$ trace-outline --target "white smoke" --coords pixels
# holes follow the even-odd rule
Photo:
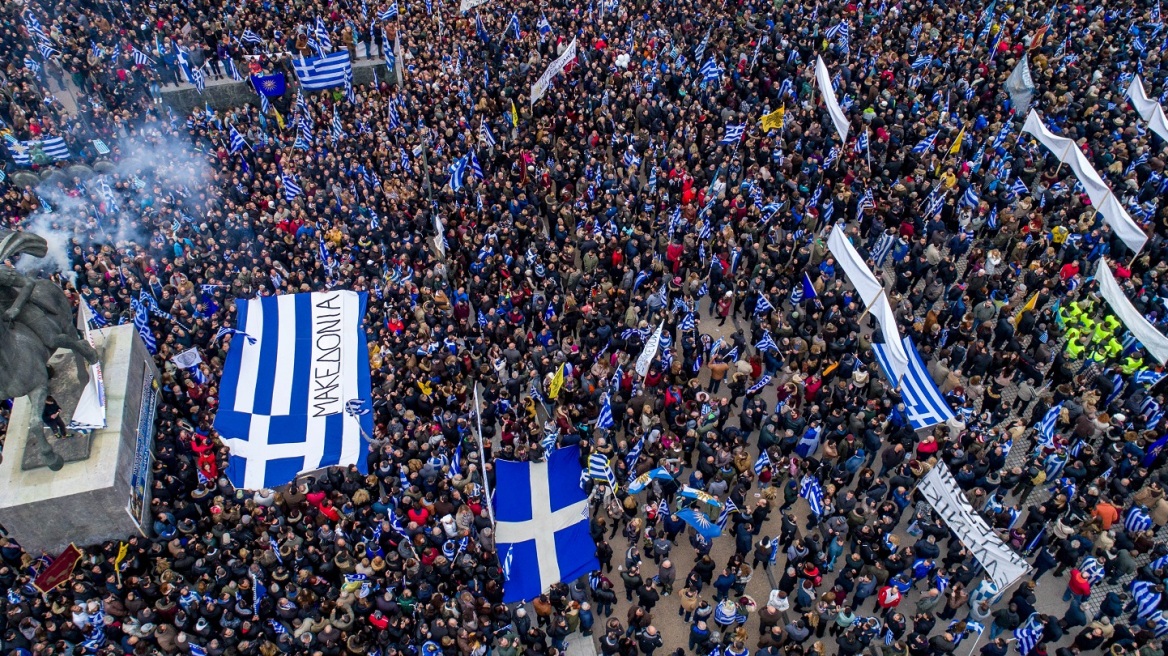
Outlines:
[[[177,135],[164,133],[152,126],[146,126],[131,136],[120,140],[118,158],[111,161],[112,169],[95,173],[81,181],[81,188],[76,187],[74,179],[63,173],[52,176],[35,187],[36,195],[50,205],[52,210],[39,210],[26,219],[21,228],[43,237],[49,245],[45,258],[21,257],[16,266],[24,273],[44,275],[58,273],[76,286],[75,260],[71,253],[75,245],[86,247],[94,244],[111,245],[124,257],[131,253],[149,249],[156,232],[138,204],[139,195],[117,192],[117,183],[130,184],[137,180],[146,182],[145,195],[152,196],[156,185],[164,196],[174,190],[186,188],[193,194],[206,187],[211,176],[210,164]],[[118,207],[116,212],[100,212],[99,204],[112,198]],[[154,210],[168,205],[160,198],[154,198]]]

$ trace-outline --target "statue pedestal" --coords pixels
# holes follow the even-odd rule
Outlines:
[[[30,554],[45,551],[55,555],[71,542],[81,546],[123,537],[139,532],[149,536],[151,528],[150,502],[153,434],[159,382],[155,362],[131,324],[91,332],[101,360],[106,397],[107,428],[94,430],[89,437],[89,458],[68,462],[56,473],[45,467],[23,470],[29,414],[41,412],[41,408],[32,409],[26,397],[15,399],[0,465],[0,523]]]

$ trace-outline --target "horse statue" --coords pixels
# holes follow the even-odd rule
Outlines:
[[[72,351],[90,364],[97,363],[98,355],[87,341],[81,338],[74,322],[71,304],[61,289],[51,281],[26,277],[6,262],[20,255],[44,258],[48,247],[45,238],[26,232],[0,231],[0,359],[0,399],[10,399],[28,396],[30,405],[27,447],[35,446],[40,449],[43,462],[53,471],[61,470],[64,461],[53,449],[45,437],[42,413],[48,392],[51,374],[48,362],[55,352],[62,348]]]

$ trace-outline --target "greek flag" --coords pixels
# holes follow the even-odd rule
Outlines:
[[[877,241],[873,247],[871,254],[873,260],[877,267],[881,267],[894,246],[896,242],[896,236],[892,234],[884,233]]]
[[[394,0],[387,9],[378,12],[378,19],[382,21],[388,21],[397,18],[399,14],[399,10],[398,3]]]
[[[55,161],[67,160],[71,158],[71,153],[62,137],[49,137],[42,140],[16,141],[9,141],[7,147],[15,163],[20,166],[31,166],[31,150],[39,146],[45,155]]]
[[[719,517],[715,523],[720,529],[724,530],[731,514],[739,512],[741,511],[732,500],[728,498],[720,513]]]
[[[858,154],[868,150],[869,148],[869,142],[868,133],[866,132],[861,133],[854,147],[854,152]]]
[[[244,149],[245,147],[250,148],[250,147],[234,125],[229,126],[230,150],[232,154],[236,153]]]
[[[616,489],[617,485],[617,478],[611,467],[609,460],[603,453],[592,453],[589,457],[589,463],[588,474],[589,478],[607,483],[611,489]]]
[[[938,135],[938,132],[934,132],[923,140],[919,142],[913,147],[912,152],[915,154],[920,154],[931,151],[935,146],[936,139]]]
[[[712,54],[701,67],[700,72],[703,79],[703,83],[709,83],[718,82],[722,74],[722,70],[718,65]]]
[[[719,143],[727,145],[739,143],[745,133],[746,125],[742,124],[735,125],[731,124],[727,124],[725,127],[725,133]]]
[[[900,386],[909,421],[915,431],[943,423],[954,416],[953,412],[934,383],[910,336],[905,336],[902,341],[905,351],[909,356],[909,365],[902,379],[897,380],[887,350],[887,344],[873,344],[872,348],[880,365],[889,381]]]
[[[584,493],[577,485],[581,471],[579,446],[553,450],[545,461],[538,463],[497,460],[496,537],[498,553],[509,553],[525,565],[519,568],[503,567],[511,572],[504,585],[504,603],[530,600],[545,592],[554,583],[573,580],[600,568],[594,552],[596,547],[589,534],[588,504]]]
[[[754,470],[756,475],[760,475],[764,468],[771,465],[772,463],[766,450],[762,449],[759,456],[754,465]]]
[[[480,137],[490,148],[494,148],[498,142],[489,127],[483,118],[480,123]]]
[[[1080,564],[1079,569],[1082,575],[1093,585],[1104,579],[1105,573],[1103,566],[1098,560],[1093,557],[1089,556]]]
[[[450,169],[451,175],[449,185],[452,191],[457,192],[461,190],[464,185],[468,165],[469,155],[456,160]]]
[[[601,402],[601,406],[596,425],[597,429],[607,430],[612,428],[615,424],[612,411],[610,396],[607,393],[602,396]]]
[[[1014,182],[1011,187],[1011,191],[1015,194],[1019,196],[1024,195],[1028,195],[1029,191],[1026,185],[1020,178],[1016,178]]]
[[[290,201],[303,194],[303,192],[294,179],[286,173],[282,173],[281,178],[284,189],[284,193],[286,201]]]
[[[1124,529],[1130,533],[1145,531],[1152,527],[1153,522],[1147,510],[1142,506],[1132,506],[1128,511],[1124,520]]]
[[[756,349],[761,352],[764,352],[768,350],[773,350],[778,351],[778,347],[773,338],[768,331],[764,331],[761,339],[756,345]]]
[[[796,454],[801,458],[806,458],[816,453],[820,445],[820,430],[810,426],[805,432],[796,445]]]
[[[1014,630],[1014,635],[1017,642],[1018,649],[1022,656],[1027,656],[1037,645],[1041,641],[1044,631],[1044,626],[1039,619],[1037,613],[1033,613],[1022,626]]]
[[[765,294],[761,294],[756,302],[754,311],[755,315],[765,314],[774,310],[774,307],[767,298]]]
[[[819,481],[814,475],[805,475],[800,485],[799,496],[807,500],[810,507],[811,512],[818,517],[822,515],[824,511],[824,506],[823,491]]]
[[[625,457],[626,468],[629,473],[629,482],[636,478],[635,468],[644,447],[644,440],[639,440]]]
[[[214,424],[231,453],[226,473],[235,487],[243,489],[274,488],[295,478],[300,473],[334,465],[356,464],[362,472],[366,468],[362,435],[373,433],[372,417],[365,400],[359,409],[347,400],[372,398],[366,339],[362,328],[367,295],[350,291],[333,291],[236,300],[238,326],[255,340],[234,340],[229,348],[221,381],[221,402]]]
[[[920,70],[929,67],[933,61],[933,57],[930,55],[922,55],[913,62],[912,67],[913,70]]]
[[[294,59],[293,64],[294,69],[304,89],[308,91],[317,91],[344,85],[352,70],[351,64],[347,50],[341,50],[323,56]]]
[[[201,69],[197,68],[189,69],[190,73],[190,77],[191,81],[200,94],[205,90],[205,75]]]
[[[103,605],[99,605],[98,610],[88,615],[89,627],[85,639],[81,645],[87,649],[95,652],[105,646],[106,642],[105,627],[105,614]]]
[[[1158,383],[1165,375],[1164,373],[1146,369],[1136,372],[1134,377],[1135,383],[1152,386]]]
[[[960,202],[961,206],[973,208],[977,207],[980,201],[977,193],[971,184],[964,193]]]
[[[133,321],[135,327],[150,353],[157,354],[157,344],[156,339],[149,325],[149,307],[142,304],[139,299],[131,299],[130,304],[134,314]]]
[[[1158,611],[1162,595],[1154,590],[1156,583],[1150,581],[1134,580],[1131,584],[1132,598],[1136,605],[1136,616],[1141,619],[1146,619]]]
[[[1054,436],[1056,424],[1062,407],[1061,402],[1055,406],[1049,409],[1037,427],[1039,438],[1036,445],[1045,448],[1054,448]]]

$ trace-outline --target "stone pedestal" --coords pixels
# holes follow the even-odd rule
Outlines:
[[[36,554],[43,550],[55,555],[70,543],[83,546],[138,533],[149,536],[151,526],[150,503],[153,433],[159,386],[157,367],[132,325],[126,324],[92,332],[101,359],[106,398],[106,428],[91,431],[88,459],[66,462],[61,470],[54,472],[45,467],[23,470],[29,413],[42,410],[30,408],[27,397],[14,400],[0,470],[0,523],[28,552]]]

